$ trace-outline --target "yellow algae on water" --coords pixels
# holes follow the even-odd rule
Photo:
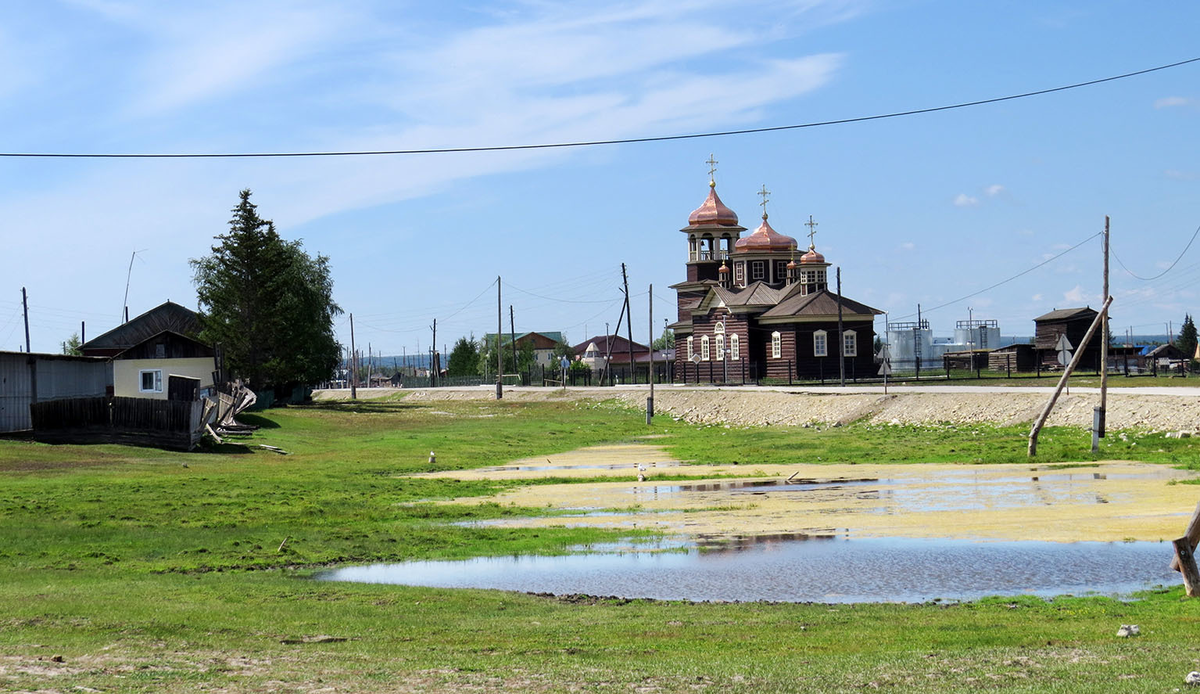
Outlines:
[[[465,479],[534,479],[542,477],[613,478],[609,481],[519,487],[486,500],[571,514],[499,521],[504,525],[526,527],[561,525],[651,529],[669,533],[728,535],[838,532],[853,537],[906,537],[1002,540],[1079,541],[1168,540],[1181,535],[1200,494],[1200,487],[1176,482],[1195,478],[1197,474],[1158,465],[1120,461],[1081,464],[1077,466],[1022,464],[990,465],[913,464],[743,465],[681,465],[660,448],[642,444],[595,447],[478,470],[436,473],[438,477]],[[712,478],[680,482],[654,479],[667,473]],[[480,503],[476,498],[453,503]]]

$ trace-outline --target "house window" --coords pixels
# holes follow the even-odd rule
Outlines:
[[[765,272],[765,261],[751,261],[751,280],[760,280],[764,278]]]
[[[691,335],[686,339],[687,345],[687,358],[690,360],[694,357],[694,339]]]
[[[162,377],[162,370],[158,369],[152,370],[142,370],[139,372],[140,382],[139,392],[150,392],[159,393],[163,392]]]
[[[704,362],[710,360],[710,338],[706,335],[701,337],[701,358]]]
[[[730,336],[730,358],[735,361],[740,360],[740,342],[738,334],[736,333]]]
[[[813,352],[815,357],[825,357],[828,355],[827,342],[827,332],[823,330],[814,332],[813,339]]]
[[[715,335],[716,359],[720,361],[725,359],[725,337],[723,334]]]
[[[844,356],[851,357],[857,356],[857,346],[856,331],[846,331],[843,336],[844,349],[843,354]]]
[[[772,333],[771,338],[771,346],[772,358],[779,359],[782,355],[782,347],[781,334],[777,331]]]
[[[745,281],[745,262],[738,262],[734,264],[735,282],[739,285],[744,285]]]

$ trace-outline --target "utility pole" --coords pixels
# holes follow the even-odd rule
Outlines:
[[[436,317],[432,324],[431,358],[430,366],[431,382],[432,385],[436,386],[437,382],[437,371],[434,363],[436,356]]]
[[[367,374],[367,387],[371,388],[371,380],[373,369],[373,350],[370,342],[368,342]]]
[[[350,313],[351,345],[351,357],[350,364],[351,374],[350,378],[351,400],[356,399],[357,372],[355,338],[353,315],[354,314]]]
[[[514,372],[519,373],[517,355],[517,350],[515,342],[515,323],[513,309],[513,305],[510,305],[510,338],[513,356]]]
[[[628,352],[629,356],[630,374],[630,383],[636,383],[636,370],[633,355],[632,326],[632,318],[630,298],[625,264],[622,262],[622,271],[627,317]]]
[[[31,346],[28,315],[28,308],[26,288],[22,286],[22,300],[24,320],[25,342],[25,350],[27,354],[31,352],[30,344]]]
[[[502,380],[501,375],[503,371],[502,364],[501,338],[502,326],[501,276],[497,277],[497,323],[496,342],[497,362],[496,385],[496,400],[503,399]]]
[[[80,344],[82,345],[86,340],[86,325],[85,321],[81,321]]]
[[[843,314],[840,266],[836,270],[837,294],[838,324],[839,347],[838,351],[839,359],[840,386],[845,387],[845,358],[844,349],[845,345],[843,329]]]
[[[646,422],[649,426],[652,421],[654,405],[654,381],[653,374],[655,363],[654,359],[653,334],[653,285],[650,283],[648,295],[648,324],[649,346],[650,350],[649,355],[649,369],[648,373],[649,391],[646,408]]]
[[[1101,367],[1100,390],[1100,401],[1098,417],[1098,438],[1105,438],[1106,416],[1107,379],[1108,373],[1107,365],[1109,334],[1109,322],[1108,309],[1105,307],[1101,327]],[[1109,294],[1109,275],[1110,229],[1109,216],[1106,214],[1103,249],[1103,298],[1107,301]]]

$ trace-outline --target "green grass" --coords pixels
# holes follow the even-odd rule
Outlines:
[[[479,690],[587,691],[844,691],[881,687],[898,690],[1159,691],[1179,685],[1198,657],[1194,637],[1200,610],[1174,590],[1129,604],[1105,599],[991,600],[957,606],[736,604],[554,599],[502,592],[322,583],[306,580],[314,568],[331,564],[565,551],[567,547],[616,539],[611,531],[565,528],[523,529],[462,527],[447,522],[546,513],[502,504],[438,505],[437,499],[487,497],[512,484],[397,477],[410,472],[473,468],[655,433],[668,435],[652,442],[694,462],[1024,462],[1024,428],[942,426],[746,429],[694,426],[660,417],[649,430],[637,413],[606,403],[441,402],[422,406],[401,400],[274,410],[246,418],[263,426],[247,443],[276,445],[292,453],[284,456],[231,443],[210,452],[184,454],[115,446],[54,446],[0,440],[0,689],[70,691],[80,686],[106,691],[196,690],[263,691],[331,688],[338,691]],[[1134,433],[1106,438],[1105,456],[1194,466],[1193,440]],[[1042,435],[1039,464],[1090,463],[1088,434],[1078,429],[1047,429]],[[1145,636],[1122,641],[1113,636],[1121,623],[1139,623]]]

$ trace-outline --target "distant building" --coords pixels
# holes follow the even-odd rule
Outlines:
[[[796,240],[773,229],[765,212],[767,190],[762,191],[764,212],[760,226],[745,238],[736,214],[719,200],[713,181],[707,199],[689,216],[688,225],[680,230],[689,239],[685,281],[672,285],[678,296],[678,320],[670,326],[676,333],[675,381],[736,382],[761,378],[790,379],[837,378],[840,371],[839,356],[845,356],[845,375],[874,376],[878,369],[874,362],[874,317],[883,312],[830,291],[829,262],[814,248],[815,222],[810,218],[809,250],[798,256]],[[839,334],[839,306],[842,317],[842,330]]]
[[[636,342],[631,343],[624,337],[617,335],[601,335],[592,337],[572,347],[575,356],[575,360],[588,366],[596,373],[603,371],[606,365],[619,365],[624,369],[628,369],[631,344],[635,364],[648,362],[650,350],[647,346]]]
[[[552,367],[557,367],[553,354],[555,349],[564,339],[562,333],[558,331],[552,331],[534,332],[517,333],[515,341],[518,352],[523,349],[526,344],[532,344],[534,356],[534,363],[539,366]],[[513,342],[512,335],[508,333],[502,333],[500,337],[501,345],[506,346],[510,349]],[[494,333],[486,333],[483,339],[485,345],[494,346],[496,342],[496,337]]]
[[[1099,328],[1095,332],[1087,345],[1082,345],[1083,337],[1099,312],[1088,307],[1077,308],[1057,309],[1034,319],[1035,325],[1034,345],[1043,368],[1061,368],[1057,346],[1061,336],[1065,336],[1072,347],[1071,351],[1072,355],[1082,349],[1085,353],[1078,364],[1081,369],[1098,370],[1100,365],[1100,354],[1103,337]]]

